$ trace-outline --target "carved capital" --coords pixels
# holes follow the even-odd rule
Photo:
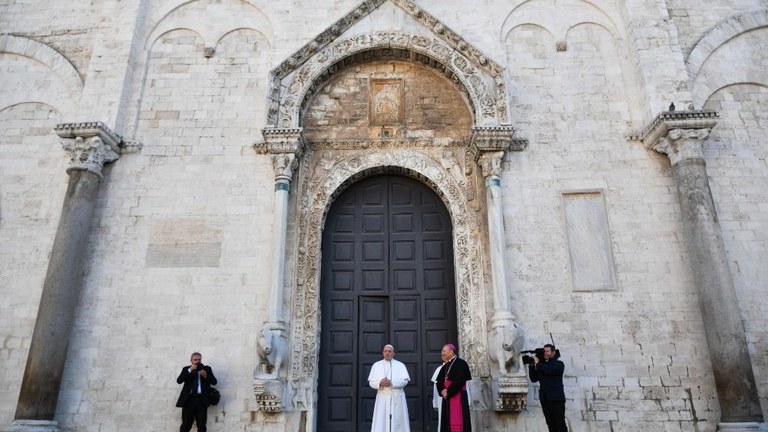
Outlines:
[[[101,172],[104,165],[117,160],[120,156],[119,146],[123,139],[101,122],[87,122],[85,123],[70,123],[60,124],[54,129],[58,136],[63,138],[62,145],[64,149],[70,156],[70,166],[67,170],[67,174],[75,170],[83,170],[91,172],[102,178]]]
[[[672,129],[664,136],[651,148],[656,151],[667,155],[673,166],[684,160],[704,160],[703,143],[710,133],[711,129]]]
[[[471,135],[471,146],[479,153],[490,151],[502,151],[513,150],[517,151],[524,150],[520,146],[520,140],[514,139],[514,129],[510,126],[496,126],[494,127],[473,127]]]
[[[671,112],[660,113],[643,131],[640,138],[646,147],[668,155],[674,164],[684,159],[695,158],[701,158],[701,145],[703,141],[709,134],[711,130],[717,123],[718,114],[713,111],[689,111]],[[692,149],[697,145],[699,149]]]
[[[502,151],[497,151],[495,152],[485,152],[481,154],[478,159],[478,164],[480,165],[483,177],[486,178],[486,182],[492,177],[499,177],[501,174],[501,168],[504,152]],[[489,184],[485,185],[489,187]]]
[[[275,181],[279,183],[290,182],[299,163],[299,159],[304,152],[306,145],[302,128],[290,129],[267,128],[261,131],[262,136],[264,136],[264,142],[255,145],[256,151],[262,154],[268,154],[272,156],[272,166],[275,171]]]
[[[265,141],[254,146],[259,153],[266,154],[290,153],[300,157],[303,153],[306,146],[302,128],[266,128],[261,131]]]
[[[265,141],[254,146],[259,153],[266,154],[270,154],[272,159],[276,182],[281,183],[290,182],[294,172],[298,166],[298,162],[306,147],[306,143],[304,139],[302,128],[288,129],[269,128],[261,130]]]
[[[271,156],[276,182],[290,182],[294,172],[298,166],[298,160],[295,154],[287,153],[278,153]]]

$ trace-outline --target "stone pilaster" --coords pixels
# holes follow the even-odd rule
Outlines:
[[[758,422],[763,420],[740,311],[716,210],[710,189],[703,152],[703,144],[716,123],[717,114],[713,112],[690,111],[686,112],[665,112],[659,115],[643,134],[643,142],[649,148],[667,155],[670,159],[676,180],[685,236],[698,294],[721,411],[720,430],[756,430]]]
[[[58,431],[54,416],[58,399],[71,330],[82,281],[82,273],[93,213],[104,164],[115,161],[119,156],[118,146],[122,140],[101,122],[91,123],[59,124],[54,131],[63,139],[62,145],[70,156],[70,166],[67,170],[70,178],[42,292],[40,303],[18,401],[14,424],[4,430],[11,431]]]

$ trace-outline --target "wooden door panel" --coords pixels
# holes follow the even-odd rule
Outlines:
[[[321,279],[321,344],[318,409],[317,413],[318,431],[369,430],[376,391],[368,387],[367,378],[371,365],[381,359],[381,348],[389,342],[395,346],[397,359],[406,365],[412,380],[405,389],[412,431],[433,431],[436,427],[436,416],[431,404],[432,391],[431,374],[440,363],[440,350],[445,343],[456,340],[456,317],[451,224],[446,208],[437,195],[420,182],[402,176],[377,176],[360,181],[339,196],[329,211],[323,235]]]

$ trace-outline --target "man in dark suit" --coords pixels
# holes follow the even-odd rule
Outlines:
[[[547,425],[550,432],[567,432],[567,426],[565,420],[565,398],[563,382],[564,366],[563,362],[557,359],[556,350],[554,345],[548,344],[543,347],[543,361],[539,360],[538,356],[533,356],[533,363],[529,365],[529,375],[532,382],[540,382],[540,386],[539,397]]]
[[[207,412],[209,404],[209,392],[211,385],[216,385],[217,381],[210,366],[203,365],[201,361],[202,357],[200,353],[196,352],[191,355],[191,364],[182,368],[181,372],[177,379],[177,384],[184,384],[175,406],[182,408],[182,423],[180,428],[180,432],[189,432],[196,421],[198,432],[206,432]]]

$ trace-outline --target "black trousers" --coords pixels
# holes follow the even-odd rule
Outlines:
[[[182,423],[180,427],[180,432],[187,432],[191,431],[193,423],[197,423],[197,432],[207,432],[206,422],[207,424],[207,406],[202,395],[196,394],[192,394],[182,409]]]
[[[568,431],[565,419],[565,401],[550,401],[546,402],[542,401],[541,404],[549,432],[566,432]]]

